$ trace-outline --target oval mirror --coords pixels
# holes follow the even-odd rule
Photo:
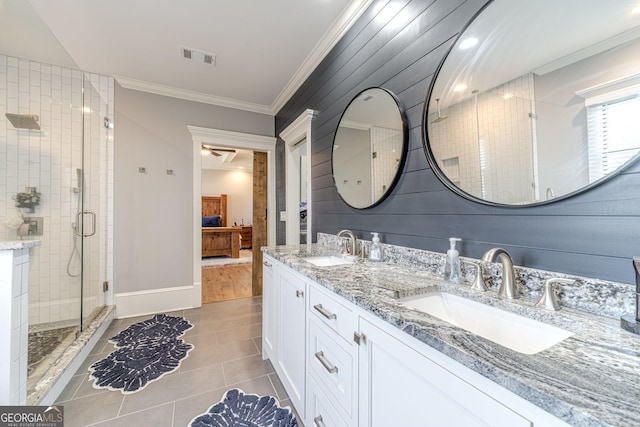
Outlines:
[[[495,205],[517,206],[541,204],[568,197],[602,182],[636,160],[640,147],[640,14],[631,1],[571,0],[494,0],[483,9],[462,32],[441,64],[429,90],[423,118],[423,138],[428,159],[437,176],[451,189],[472,200]]]
[[[391,92],[381,88],[368,88],[353,98],[343,113],[335,134],[332,149],[332,168],[334,181],[339,195],[349,206],[359,209],[369,208],[378,204],[390,193],[402,170],[407,150],[407,129],[405,117],[397,99]]]

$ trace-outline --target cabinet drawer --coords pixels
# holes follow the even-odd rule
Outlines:
[[[309,306],[309,311],[318,319],[328,326],[351,344],[354,332],[357,330],[357,316],[348,308],[333,297],[326,294],[314,287],[310,287]]]
[[[309,418],[306,425],[310,427],[349,427],[338,414],[338,412],[328,400],[315,381],[312,376],[308,382],[309,386],[307,393],[307,414]]]
[[[354,391],[357,385],[355,376],[357,372],[355,363],[357,358],[352,355],[350,351],[352,347],[343,342],[338,336],[327,330],[322,324],[311,318],[309,322],[309,340],[308,367],[332,398],[338,408],[344,412],[345,418],[351,418],[354,412],[355,402]]]

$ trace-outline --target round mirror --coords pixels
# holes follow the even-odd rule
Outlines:
[[[361,92],[349,103],[342,116],[335,134],[332,151],[332,167],[335,184],[340,197],[352,208],[362,209],[374,206],[382,201],[388,195],[398,179],[406,157],[407,145],[407,129],[404,115],[395,96],[387,90],[380,88],[370,88]]]
[[[618,0],[604,2],[600,0],[494,0],[485,7],[462,32],[441,64],[429,90],[423,118],[423,134],[426,154],[435,173],[449,188],[466,197],[483,203],[512,206],[536,205],[568,197],[602,182],[636,160],[640,147],[640,11],[633,10],[634,2]]]

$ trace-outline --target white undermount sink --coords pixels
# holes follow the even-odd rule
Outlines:
[[[337,256],[317,256],[304,258],[302,259],[317,266],[323,267],[343,265],[347,264],[351,264],[355,261],[349,259]]]
[[[573,335],[573,333],[529,318],[445,292],[435,292],[423,295],[401,299],[400,302],[405,306],[428,314],[518,352],[525,354],[535,354],[556,344]]]

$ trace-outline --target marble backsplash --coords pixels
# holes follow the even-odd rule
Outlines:
[[[514,265],[514,271],[517,283],[522,292],[523,297],[537,300],[541,296],[544,282],[548,278],[566,278],[575,280],[574,285],[562,286],[557,285],[557,293],[561,305],[603,316],[619,319],[622,315],[635,313],[635,287],[628,284],[614,282],[523,267]],[[439,277],[443,277],[446,254],[386,244],[382,244],[384,251],[384,260],[391,263],[416,269],[427,271]],[[463,261],[471,261],[481,265],[486,285],[492,290],[497,292],[502,276],[502,265],[498,262],[491,263],[461,256],[462,266],[466,281],[469,285],[473,280],[475,273],[474,267]],[[340,251],[346,238],[339,238],[333,234],[317,233],[317,243]],[[361,246],[367,254],[371,241],[359,240]]]

